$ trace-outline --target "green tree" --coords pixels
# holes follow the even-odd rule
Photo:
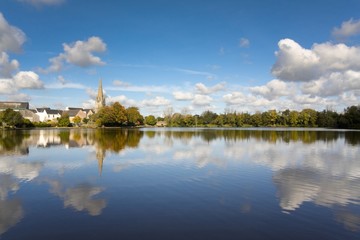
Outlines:
[[[187,114],[183,116],[183,120],[184,124],[186,127],[190,127],[195,125],[195,119],[192,115],[188,114]]]
[[[360,129],[360,105],[358,106],[351,106],[345,109],[343,116],[340,122],[341,127],[345,128]]]
[[[299,112],[297,111],[290,111],[289,116],[289,123],[291,127],[296,127],[298,126],[299,118]]]
[[[276,125],[278,121],[278,114],[276,110],[270,110],[268,111],[270,123],[271,126],[276,126]]]
[[[205,124],[206,125],[211,123],[216,119],[217,115],[217,114],[213,112],[208,110],[208,111],[203,112],[202,115],[201,114],[203,124]]]
[[[97,126],[122,126],[127,124],[126,110],[125,109],[120,103],[116,102],[113,105],[109,106],[102,107],[97,113],[91,116],[91,120],[96,123]]]
[[[24,119],[20,113],[11,109],[7,109],[4,111],[0,112],[0,122],[1,122],[3,126],[14,127],[20,127],[23,125],[24,121]]]
[[[323,110],[322,112],[318,112],[317,115],[317,124],[319,127],[336,128],[338,127],[338,122],[339,114],[333,111],[329,110]]]
[[[223,114],[218,115],[215,119],[214,119],[212,123],[213,123],[220,127],[224,125],[225,118]]]
[[[136,107],[130,107],[126,109],[126,113],[127,121],[128,125],[132,126],[136,126],[141,125],[143,124],[144,120],[143,116],[141,115],[138,108]]]
[[[59,118],[58,119],[58,126],[61,127],[67,127],[71,126],[69,118],[69,115],[66,113],[65,113]]]
[[[288,109],[286,110],[281,112],[281,114],[279,118],[279,124],[283,126],[289,126],[290,124],[290,110]]]
[[[157,121],[155,117],[152,115],[148,115],[150,116],[146,116],[145,119],[145,124],[152,126],[156,125]]]
[[[126,110],[119,102],[115,102],[111,107],[116,120],[116,125],[122,125],[126,124],[128,120],[126,116]]]
[[[256,127],[258,127],[263,126],[262,119],[262,114],[259,112],[257,112],[251,116],[252,125]]]

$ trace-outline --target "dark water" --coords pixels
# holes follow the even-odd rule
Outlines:
[[[102,129],[98,130],[84,129],[59,130],[0,131],[0,240],[33,239],[251,239],[360,239],[360,132],[347,131],[266,129],[247,130],[221,129],[146,129],[136,130]]]

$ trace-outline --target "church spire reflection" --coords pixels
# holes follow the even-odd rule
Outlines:
[[[96,152],[96,156],[98,163],[98,172],[100,177],[102,174],[103,167],[103,163],[105,156],[106,152],[105,154],[105,150],[101,149],[97,149]]]

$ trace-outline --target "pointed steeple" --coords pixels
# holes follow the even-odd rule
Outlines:
[[[105,99],[103,93],[102,83],[102,79],[99,80],[98,92],[96,100],[95,112],[98,112],[100,108],[101,108],[105,106]]]

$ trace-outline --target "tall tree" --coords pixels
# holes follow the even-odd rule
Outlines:
[[[136,126],[141,125],[143,124],[144,120],[143,116],[141,115],[138,108],[136,107],[130,107],[126,109],[126,113],[127,121],[128,125],[132,126]]]
[[[72,124],[70,124],[69,115],[66,113],[64,113],[58,120],[58,126],[61,127],[68,127]]]
[[[11,127],[20,127],[24,123],[24,119],[20,113],[11,109],[7,109],[4,111],[0,112],[0,123],[1,121],[3,125]]]
[[[155,117],[152,115],[148,115],[150,116],[146,116],[145,119],[145,124],[152,126],[156,125],[157,121]]]

